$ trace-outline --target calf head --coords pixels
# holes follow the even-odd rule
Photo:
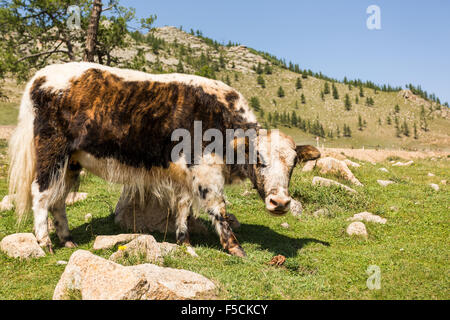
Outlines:
[[[320,151],[311,146],[296,146],[292,138],[276,130],[274,131],[268,131],[267,135],[259,136],[256,146],[257,162],[249,167],[249,177],[252,181],[259,194],[264,201],[268,212],[275,216],[279,216],[283,215],[289,211],[291,200],[289,193],[289,184],[293,170],[296,164],[300,162],[316,159],[320,157]]]

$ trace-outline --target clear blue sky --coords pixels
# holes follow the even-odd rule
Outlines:
[[[260,50],[266,51],[279,57],[299,64],[302,69],[310,69],[341,80],[346,75],[349,79],[359,78],[381,84],[388,83],[394,86],[404,86],[408,83],[419,84],[430,93],[435,93],[443,102],[450,101],[450,1],[446,0],[411,1],[401,0],[372,1],[360,0],[314,0],[309,1],[293,0],[270,1],[266,0],[227,0],[223,1],[205,0],[121,0],[121,5],[135,8],[138,19],[155,13],[158,17],[155,26],[183,26],[183,30],[198,29],[206,36],[225,43],[229,40]],[[370,30],[365,26],[368,15],[365,11],[369,5],[378,5],[381,10],[381,30]]]

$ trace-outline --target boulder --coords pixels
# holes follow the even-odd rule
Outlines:
[[[334,186],[332,185],[337,186],[351,193],[356,193],[358,192],[349,187],[338,182],[333,180],[320,177],[317,177],[317,176],[313,178],[312,183],[314,185],[327,186],[325,187]]]
[[[324,157],[326,158],[321,158],[315,161],[310,161],[306,163],[302,170],[303,172],[311,171],[315,167],[319,168],[321,174],[333,174],[338,175],[346,180],[347,180],[358,186],[362,186],[361,182],[356,178],[348,167],[345,161],[335,159],[331,157]]]
[[[145,205],[142,209],[139,202],[138,197],[130,198],[131,191],[123,190],[115,209],[115,223],[119,225],[120,227],[133,232],[148,233],[156,232],[165,233],[167,232],[172,233],[176,233],[176,212],[168,212],[169,204],[161,204],[159,200],[152,194],[146,194],[144,201]],[[188,227],[189,233],[195,233],[205,235],[209,233],[208,229],[199,219],[192,215],[188,221]]]
[[[94,242],[93,247],[94,250],[100,250],[113,248],[115,245],[129,242],[135,239],[141,235],[139,234],[120,234],[118,235],[103,235],[97,236]]]
[[[161,251],[160,244],[155,240],[153,236],[149,235],[141,235],[124,246],[124,250],[119,250],[110,256],[110,260],[115,261],[128,257],[132,257],[141,258],[148,262],[154,262],[161,261],[163,256]],[[168,253],[173,249],[169,246],[164,244],[165,252]]]
[[[388,186],[388,185],[396,183],[394,181],[386,180],[377,180],[378,184],[379,184],[384,187]]]
[[[39,245],[35,236],[31,233],[16,233],[4,237],[0,243],[0,250],[4,252],[9,256],[15,258],[24,258],[22,259],[44,257],[45,253]]]
[[[353,235],[360,236],[366,238],[368,237],[368,234],[364,223],[357,221],[359,222],[353,222],[347,227],[346,231],[348,235],[353,236]]]
[[[388,220],[377,215],[375,215],[369,212],[363,212],[356,214],[352,217],[346,220],[351,221],[360,221],[373,222],[383,224],[385,224],[387,221]]]
[[[75,298],[80,298],[84,300],[161,300],[166,299],[175,300],[182,299],[215,298],[215,285],[208,279],[196,273],[190,271],[161,267],[151,264],[145,264],[134,266],[123,266],[95,255],[85,250],[77,250],[71,257],[55,289],[53,296],[53,300],[59,300]]]
[[[290,210],[293,216],[296,217],[300,217],[302,213],[303,210],[302,205],[300,202],[292,198],[290,206]]]

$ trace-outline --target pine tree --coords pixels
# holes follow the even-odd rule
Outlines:
[[[358,128],[361,132],[363,129],[363,123],[361,115],[359,115],[358,118]]]
[[[380,117],[378,120],[378,125],[381,126],[382,125],[382,121]]]
[[[303,93],[301,95],[301,102],[302,104],[306,104],[306,99]]]
[[[259,97],[252,96],[254,97],[251,97],[250,101],[250,105],[255,111],[259,111],[260,109],[260,102],[258,98]]]
[[[392,123],[392,121],[389,115],[388,114],[386,121],[388,125],[391,125]]]
[[[225,83],[228,85],[231,85],[231,81],[229,75],[227,74],[225,79]]]
[[[416,139],[418,139],[418,134],[417,125],[415,121],[414,123],[414,127],[413,125],[414,129],[414,139],[418,140]]]
[[[405,119],[404,121],[403,128],[403,134],[408,137],[410,136],[410,131],[407,123]]]
[[[265,65],[264,72],[265,74],[270,75],[272,74],[272,69],[269,63],[267,62]]]
[[[358,96],[355,96],[355,104],[359,104],[359,100]]]
[[[338,100],[339,98],[339,94],[337,89],[335,85],[334,84],[333,82],[332,87],[332,92],[333,92],[332,94],[334,99]]]
[[[361,85],[359,88],[360,89],[359,94],[360,97],[364,97],[364,93],[363,88]]]
[[[325,82],[323,93],[325,94],[329,94],[330,92],[330,90],[328,82]]]
[[[256,73],[259,75],[261,75],[263,73],[263,69],[261,64],[260,61],[255,69]]]
[[[278,89],[277,93],[278,97],[282,98],[285,97],[285,93],[283,88],[282,87],[281,85]]]
[[[184,73],[184,69],[181,59],[180,59],[178,64],[177,67],[176,72],[179,73]]]
[[[297,78],[296,83],[296,87],[297,91],[298,89],[302,89],[302,83],[300,78]]]
[[[337,126],[336,133],[337,138],[340,138],[341,133],[340,130],[339,126]]]
[[[262,88],[266,88],[266,86],[264,78],[260,75],[258,75],[257,80],[258,86],[259,84]]]
[[[294,127],[297,127],[298,123],[297,115],[295,111],[292,111],[291,121],[291,125]]]
[[[324,91],[321,91],[320,96],[321,96],[321,100],[324,101],[325,99]]]
[[[350,111],[352,106],[351,103],[350,98],[348,94],[346,94],[345,97],[345,110]]]
[[[398,104],[396,104],[394,108],[394,112],[397,113],[401,112],[400,111],[400,108]]]

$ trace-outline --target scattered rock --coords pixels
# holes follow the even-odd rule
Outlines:
[[[287,223],[285,222],[281,224],[281,227],[285,228],[286,229],[287,229],[291,226]]]
[[[377,170],[387,173],[389,172],[386,168],[382,167],[383,168],[380,168]]]
[[[360,221],[373,222],[383,224],[385,224],[387,221],[388,220],[377,215],[375,215],[369,212],[363,212],[356,214],[352,217],[346,220],[349,221]]]
[[[0,212],[5,211],[7,211],[13,209],[14,205],[13,201],[14,197],[13,195],[5,195],[0,203]]]
[[[53,296],[54,300],[70,299],[74,295],[84,300],[158,300],[169,299],[173,300],[184,299],[215,298],[215,285],[205,277],[190,271],[161,267],[151,264],[145,264],[134,266],[123,266],[95,255],[85,250],[77,250],[71,257],[55,289]]]
[[[388,185],[396,183],[394,181],[386,180],[377,180],[378,184],[379,184],[384,187],[388,186]]]
[[[353,236],[353,235],[360,236],[367,238],[368,236],[368,234],[364,223],[357,221],[359,222],[353,222],[347,227],[346,231],[348,235]]]
[[[344,189],[345,190],[352,193],[357,193],[355,190],[338,182],[333,180],[320,177],[317,177],[317,176],[313,178],[312,183],[314,185],[326,186],[327,187],[334,185]]]
[[[248,190],[245,190],[242,195],[246,197],[252,195],[252,192]]]
[[[44,257],[45,253],[39,245],[35,236],[31,233],[16,233],[4,237],[0,243],[0,250],[4,252],[9,256],[15,258],[25,258],[23,259],[31,258],[35,258]]]
[[[357,167],[361,167],[361,165],[348,159],[344,159],[346,160],[342,160],[348,165],[346,166]]]
[[[415,162],[412,160],[409,161],[404,163],[400,162],[400,161],[393,164],[391,165],[394,166],[409,166],[413,164]]]
[[[97,236],[93,245],[93,249],[96,250],[110,249],[111,248],[118,244],[125,243],[133,240],[140,236],[140,234],[120,234],[118,235],[105,235]]]
[[[72,192],[71,191],[65,201],[66,205],[71,205],[75,203],[86,199],[88,195],[88,193]]]
[[[391,211],[398,212],[399,208],[398,210],[398,207],[394,206],[391,206],[390,209]]]
[[[294,199],[291,200],[290,210],[293,216],[296,217],[300,217],[302,213],[303,210],[302,205],[300,202]]]
[[[238,220],[234,214],[228,213],[227,216],[227,221],[232,229],[235,230],[239,229],[240,228],[240,224]]]
[[[159,243],[160,250],[161,256],[165,256],[169,254],[178,248],[177,244],[165,242],[161,242],[163,243]]]
[[[441,180],[440,183],[444,185],[446,185],[447,181],[445,180]]]
[[[69,262],[62,260],[60,260],[56,262],[56,264],[61,265],[65,265]]]
[[[91,222],[93,217],[91,213],[89,213],[85,215],[84,219],[86,223],[90,223]]]
[[[432,183],[431,185],[430,183],[430,186],[433,190],[438,191],[439,191],[440,188],[439,187],[437,184]]]
[[[326,208],[322,208],[318,210],[317,210],[312,214],[315,218],[324,217],[330,216],[330,213],[328,209]]]
[[[429,177],[433,177],[436,175],[430,172],[428,174]]]
[[[123,250],[119,250],[111,255],[109,259],[116,262],[121,259],[128,257],[132,257],[143,258],[147,262],[154,262],[162,260],[162,255],[159,243],[155,240],[153,236],[149,235],[141,235],[124,246],[126,248]],[[168,245],[164,245],[167,253],[167,249],[171,250]]]
[[[187,246],[187,253],[191,255],[193,257],[198,257],[198,255],[195,251],[193,247],[189,246]]]
[[[275,266],[279,266],[283,265],[286,260],[286,258],[282,255],[276,255],[278,256],[274,256],[269,263],[269,265]]]
[[[321,174],[336,174],[340,176],[358,186],[363,186],[360,182],[353,174],[347,166],[346,162],[329,157],[324,157],[326,158],[321,158],[317,160],[307,162],[305,166],[303,167],[302,171],[306,172],[311,170],[315,167],[319,168]]]

